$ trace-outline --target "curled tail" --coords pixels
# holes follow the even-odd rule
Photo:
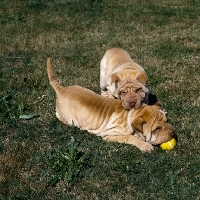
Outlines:
[[[60,85],[56,79],[56,78],[52,69],[51,64],[51,60],[49,57],[47,60],[47,71],[49,80],[51,85],[54,89],[56,93],[60,92],[58,91],[62,89],[62,85],[61,87]]]

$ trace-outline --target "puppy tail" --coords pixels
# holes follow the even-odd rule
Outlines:
[[[47,71],[49,80],[51,85],[54,89],[56,93],[60,92],[58,91],[62,89],[62,85],[61,87],[60,85],[56,78],[52,69],[51,63],[51,59],[49,57],[47,60]]]

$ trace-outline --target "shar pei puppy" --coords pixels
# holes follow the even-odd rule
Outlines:
[[[125,109],[129,109],[133,108],[138,109],[144,103],[148,103],[149,87],[147,83],[147,75],[142,67],[133,61],[130,56],[125,50],[118,48],[112,48],[106,52],[102,59],[100,63],[100,81],[101,95],[111,98],[117,98],[122,100],[122,104]]]
[[[52,70],[50,59],[47,59],[47,70],[50,83],[57,95],[56,104],[56,115],[59,120],[68,125],[73,125],[103,138],[104,140],[112,142],[126,143],[137,147],[143,152],[149,152],[154,149],[152,145],[157,145],[170,140],[174,134],[174,128],[167,122],[166,113],[162,111],[159,104],[151,106],[144,104],[137,110],[133,108],[129,110],[125,110],[122,105],[121,100],[117,99],[107,98],[97,94],[90,90],[76,85],[73,86],[63,87],[57,81]]]

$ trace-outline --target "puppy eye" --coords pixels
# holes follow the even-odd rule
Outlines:
[[[157,127],[153,132],[159,132],[161,129],[161,127]]]
[[[122,93],[121,91],[121,95],[125,95],[127,93],[123,91]]]
[[[142,88],[139,88],[135,91],[138,93],[142,92],[143,91]]]

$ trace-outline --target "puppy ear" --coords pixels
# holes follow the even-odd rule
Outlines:
[[[141,83],[145,85],[147,80],[147,74],[145,73],[141,73],[137,78]]]
[[[156,118],[156,116],[150,120],[145,124],[144,123],[143,130],[144,135],[146,138],[146,142],[149,142],[151,139],[152,134],[151,134],[153,130],[152,131],[153,127],[153,126],[155,122]]]
[[[145,120],[141,117],[136,117],[133,121],[131,125],[133,129],[139,131],[141,133],[143,133],[143,125],[145,122]]]
[[[120,79],[118,75],[117,74],[117,73],[113,74],[111,76],[111,84],[112,84],[117,81],[120,81]]]

